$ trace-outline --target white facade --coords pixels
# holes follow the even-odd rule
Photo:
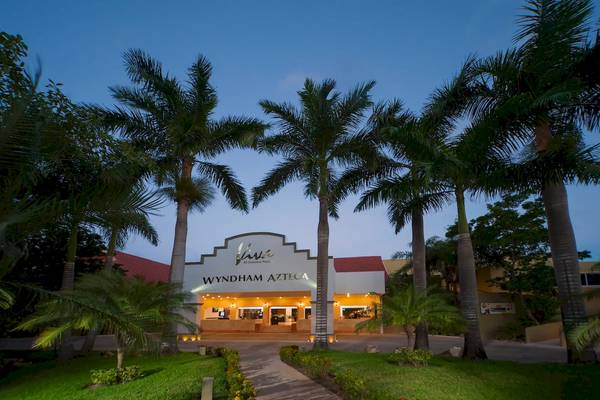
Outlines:
[[[280,296],[286,292],[310,294],[311,302],[314,303],[316,296],[317,257],[311,257],[309,250],[298,250],[295,243],[286,241],[284,235],[266,232],[253,232],[238,235],[225,239],[225,244],[214,248],[213,253],[202,255],[199,262],[186,262],[183,284],[184,289],[198,296],[217,293],[234,295],[239,294],[276,292]],[[333,334],[333,294],[373,293],[382,295],[385,291],[385,271],[345,272],[336,272],[333,258],[329,258],[328,283],[329,318],[328,331]],[[312,330],[314,332],[314,317]]]

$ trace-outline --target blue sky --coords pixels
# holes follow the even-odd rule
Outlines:
[[[372,79],[378,81],[373,93],[375,101],[398,97],[417,112],[431,91],[451,78],[469,54],[488,55],[511,45],[517,16],[521,11],[522,1],[505,0],[401,2],[397,1],[117,1],[72,1],[50,2],[20,0],[4,3],[0,17],[0,29],[22,35],[29,46],[31,62],[40,57],[44,77],[63,83],[65,92],[76,101],[113,104],[106,87],[117,84],[127,84],[121,56],[127,48],[141,48],[162,61],[165,69],[183,79],[186,70],[198,54],[208,56],[214,67],[214,83],[220,98],[217,116],[240,114],[264,118],[257,100],[293,101],[305,77],[336,79],[341,90],[346,90],[359,82]],[[272,231],[286,234],[288,239],[316,252],[317,203],[303,198],[301,185],[291,185],[247,215],[229,209],[221,197],[203,214],[192,214],[189,219],[188,260],[193,261],[222,243],[225,237],[248,231]],[[395,251],[408,248],[411,233],[407,229],[396,235],[388,223],[384,207],[359,214],[352,213],[356,200],[354,196],[341,205],[341,219],[331,222],[330,255],[337,256],[380,255],[387,258]],[[591,250],[595,258],[600,258],[600,209],[597,205],[600,191],[599,187],[569,187],[570,208],[579,248]],[[160,245],[154,247],[138,238],[132,238],[124,250],[164,262],[170,260],[176,210],[171,204],[152,220],[160,235]],[[277,160],[250,151],[234,151],[217,159],[231,166],[249,190]],[[453,204],[441,212],[426,216],[426,236],[443,235],[447,226],[454,221],[455,210]],[[485,212],[485,198],[468,203],[467,213],[472,218]]]

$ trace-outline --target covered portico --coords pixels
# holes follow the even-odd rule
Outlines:
[[[189,291],[195,300],[196,314],[187,317],[195,320],[202,332],[242,332],[249,333],[272,332],[296,332],[315,333],[313,313],[316,296],[316,257],[311,256],[309,250],[299,250],[294,242],[287,242],[284,235],[267,232],[251,232],[227,238],[223,246],[214,247],[213,253],[202,255],[199,262],[186,263],[184,278],[184,290]],[[341,271],[336,271],[334,258],[330,258],[328,268],[328,334],[353,331],[355,323],[370,317],[374,303],[378,303],[385,289],[385,272],[383,265],[367,268],[348,268],[347,258]]]

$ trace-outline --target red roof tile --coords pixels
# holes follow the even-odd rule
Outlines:
[[[152,260],[137,256],[117,251],[115,257],[115,264],[119,264],[126,271],[126,275],[130,277],[135,276],[141,276],[146,280],[152,282],[167,282],[169,279],[170,266],[166,264],[160,263]]]
[[[352,257],[334,258],[334,267],[337,272],[356,272],[379,271],[386,272],[383,262],[380,256],[364,256],[360,257]]]

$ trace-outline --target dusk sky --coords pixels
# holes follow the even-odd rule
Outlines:
[[[64,84],[64,90],[74,101],[114,105],[107,88],[113,84],[128,84],[122,61],[122,53],[128,48],[142,48],[161,61],[165,70],[183,80],[187,69],[200,53],[208,57],[214,68],[213,82],[220,99],[216,116],[242,115],[266,118],[257,104],[260,99],[296,102],[296,93],[307,76],[314,79],[334,78],[343,92],[360,82],[373,79],[377,82],[373,95],[375,101],[400,97],[412,111],[419,111],[431,91],[451,78],[469,54],[488,55],[510,46],[523,1],[504,0],[403,2],[399,1],[94,1],[13,1],[4,2],[0,16],[0,30],[22,35],[29,47],[31,68],[40,58],[44,77]],[[197,261],[201,253],[209,253],[228,236],[251,231],[269,231],[281,233],[316,255],[317,202],[305,199],[301,184],[292,184],[248,214],[230,210],[221,195],[204,214],[190,214],[187,247],[188,261]],[[410,228],[396,235],[387,220],[385,207],[361,213],[353,213],[357,198],[352,196],[342,204],[339,220],[330,222],[330,254],[336,256],[380,255],[387,259],[395,251],[409,248]],[[600,187],[569,187],[570,208],[579,250],[590,249],[595,259],[600,258]],[[131,238],[124,251],[169,263],[175,222],[175,207],[169,204],[152,221],[160,234],[160,244],[156,248],[139,238]],[[249,191],[278,160],[246,149],[231,152],[217,159],[231,166]],[[441,212],[425,216],[425,236],[444,235],[446,227],[455,220],[455,208],[453,203]],[[468,217],[473,218],[484,212],[486,199],[478,198],[467,204]],[[590,142],[599,142],[600,134],[596,132],[590,135]],[[597,22],[600,4],[596,4],[595,17]]]

